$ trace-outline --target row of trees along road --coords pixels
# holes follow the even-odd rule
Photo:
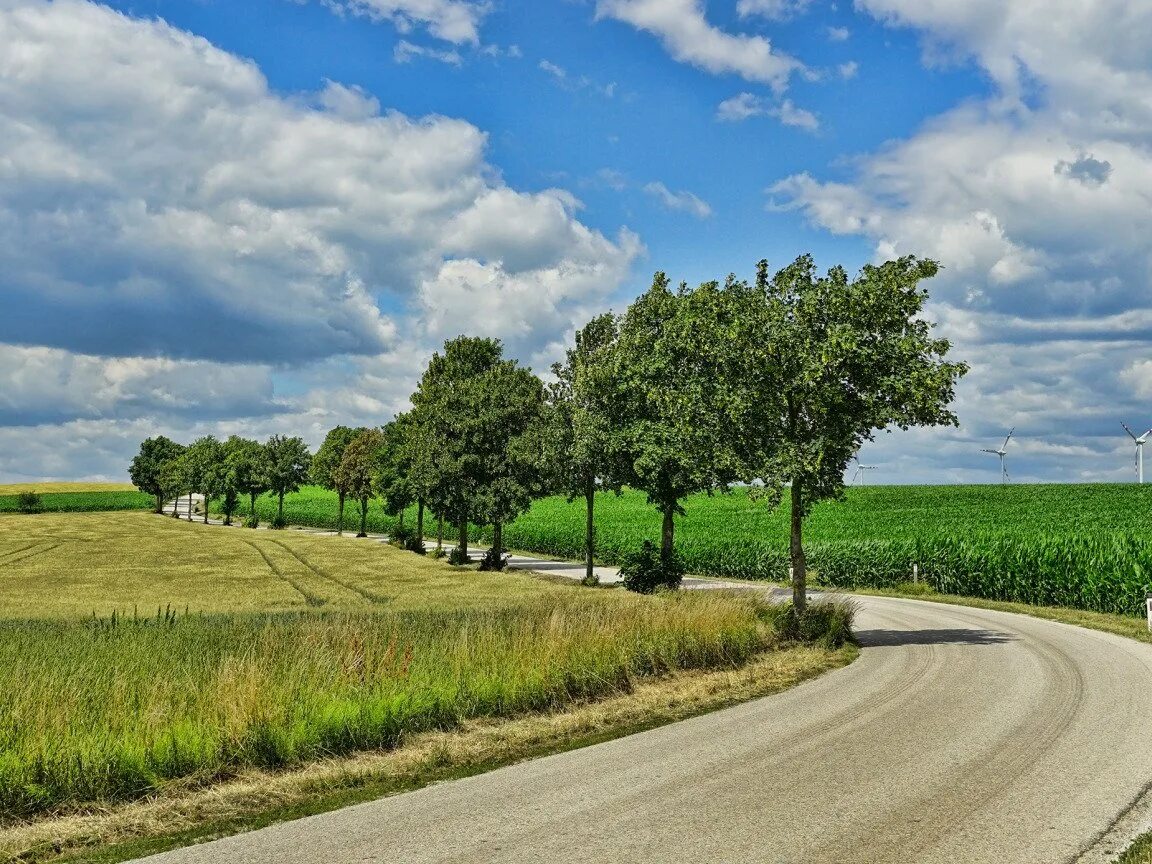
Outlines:
[[[454,526],[459,538],[453,561],[468,561],[468,524],[491,524],[494,540],[484,565],[502,566],[502,528],[542,495],[557,493],[586,502],[586,577],[593,582],[596,492],[630,487],[644,492],[662,517],[659,567],[677,583],[673,521],[689,495],[748,484],[752,496],[773,507],[789,494],[794,603],[798,613],[807,603],[803,521],[815,503],[842,495],[844,473],[861,446],[881,430],[957,423],[950,407],[956,382],[968,367],[945,359],[950,347],[921,315],[927,295],[920,282],[937,274],[936,262],[909,257],[865,268],[852,280],[840,266],[820,276],[808,255],[773,274],[762,260],[752,283],[734,278],[673,289],[663,272],[623,315],[601,314],[582,328],[548,385],[504,354],[498,340],[462,336],[449,341],[431,360],[411,398],[412,408],[379,430],[335,428],[311,462],[311,479],[337,492],[341,519],[347,497],[360,504],[361,530],[373,494],[382,495],[388,513],[399,516],[416,506],[415,548],[421,552],[426,511]],[[263,446],[263,465],[206,470],[203,476],[187,464],[178,470],[185,490],[198,484],[220,496],[275,491],[281,499],[308,475],[307,451],[300,440],[275,437]],[[165,439],[149,439],[137,460],[173,464],[189,458]],[[237,439],[211,444],[202,439],[187,450],[262,446]]]
[[[254,524],[256,498],[263,493],[274,493],[278,499],[278,520],[283,522],[283,498],[308,481],[311,458],[303,439],[274,435],[264,444],[234,435],[222,442],[209,434],[186,446],[162,436],[146,439],[128,470],[133,484],[156,499],[156,513],[162,512],[164,501],[170,498],[174,500],[185,494],[202,494],[207,501],[219,498],[226,524],[230,524],[244,496],[250,501],[250,518]],[[208,520],[208,506],[204,507],[204,522]],[[193,509],[189,498],[189,518]]]

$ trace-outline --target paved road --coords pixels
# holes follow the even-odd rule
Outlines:
[[[577,864],[717,862],[960,864],[1074,862],[1152,780],[1152,647],[1112,636],[1021,616],[895,599],[863,598],[858,632],[865,648],[858,662],[784,693],[630,737],[148,859],[155,864],[318,864],[332,862],[395,862],[399,864]]]

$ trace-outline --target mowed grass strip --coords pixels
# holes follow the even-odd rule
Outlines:
[[[488,574],[456,569],[373,542],[203,526],[145,514],[0,518],[0,555],[16,561],[0,568],[0,815],[9,820],[141,798],[174,783],[205,785],[249,768],[281,769],[341,753],[395,747],[407,734],[456,728],[471,719],[513,717],[630,691],[636,682],[683,670],[738,667],[777,642],[760,602],[753,596],[708,592],[654,598],[551,584],[523,574]]]

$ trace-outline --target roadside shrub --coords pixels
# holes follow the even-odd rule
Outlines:
[[[852,626],[859,605],[849,598],[837,597],[818,600],[809,603],[803,613],[798,616],[791,601],[768,606],[763,615],[771,621],[783,641],[820,645],[830,648],[837,648],[849,643],[855,643]]]
[[[287,518],[278,514],[270,521],[270,528],[274,530],[282,530],[286,528],[288,524]]]
[[[586,587],[597,587],[601,585],[599,576],[594,573],[590,575],[585,575],[581,580],[581,584]]]
[[[629,590],[644,594],[651,594],[660,588],[674,590],[679,588],[684,574],[684,568],[675,552],[667,565],[661,560],[660,551],[650,540],[645,540],[639,551],[626,556],[620,570],[623,586]]]
[[[18,508],[19,512],[29,514],[42,512],[43,508],[43,502],[41,496],[37,493],[33,491],[27,491],[19,494],[18,499]]]
[[[413,532],[412,536],[404,545],[404,550],[421,555],[425,555],[427,551],[423,539],[419,537]]]
[[[428,553],[430,557],[436,560],[442,559],[447,557],[448,553],[441,547],[437,547]]]
[[[510,555],[497,554],[495,548],[491,548],[486,551],[479,564],[479,571],[499,572],[504,570],[510,558]]]
[[[391,546],[401,549],[407,549],[416,539],[414,529],[407,527],[398,525],[390,532],[388,542]]]
[[[245,527],[254,529],[258,528],[260,524],[260,520],[258,515],[252,514],[245,518]]]
[[[455,547],[448,556],[448,563],[455,566],[463,566],[472,563],[469,555],[458,547]]]
[[[909,595],[928,595],[937,593],[933,587],[926,582],[902,582],[894,585],[894,590],[899,593]]]

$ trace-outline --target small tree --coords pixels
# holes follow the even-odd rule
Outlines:
[[[366,537],[366,523],[369,506],[374,493],[374,484],[380,452],[384,442],[383,435],[379,429],[374,428],[361,430],[347,446],[340,463],[334,473],[334,482],[346,488],[350,496],[360,504],[360,530],[357,537]]]
[[[303,438],[272,435],[264,446],[267,456],[267,488],[278,498],[277,522],[283,524],[283,501],[286,494],[298,491],[300,486],[308,482],[311,457]]]
[[[159,436],[145,440],[141,445],[139,454],[134,458],[129,468],[129,475],[133,484],[144,493],[154,496],[156,500],[155,513],[162,513],[166,495],[173,493],[172,487],[165,484],[166,479],[171,479],[164,473],[165,465],[179,456],[184,450],[183,446],[163,436]]]
[[[311,478],[316,484],[333,491],[338,494],[338,517],[337,524],[338,534],[342,535],[345,500],[350,490],[337,479],[344,476],[337,471],[349,444],[365,429],[355,429],[344,426],[337,426],[328,432],[323,443],[313,458],[311,468]]]
[[[586,514],[585,541],[585,584],[595,584],[595,494],[600,489],[621,493],[621,484],[614,479],[615,469],[612,458],[613,403],[610,359],[617,337],[617,321],[612,314],[604,314],[594,319],[576,333],[575,348],[567,351],[565,362],[553,365],[554,383],[549,387],[545,442],[545,461],[553,488],[567,495],[569,503],[580,497],[584,498]]]
[[[179,499],[182,494],[190,489],[190,470],[185,448],[182,448],[180,453],[164,463],[160,471],[161,482],[163,486],[173,498],[173,510],[171,514],[174,519],[179,517],[178,511]]]
[[[791,505],[790,556],[793,573],[793,606],[799,614],[806,606],[806,564],[802,536],[804,519],[816,502],[842,496],[846,466],[863,444],[881,429],[957,424],[956,415],[949,409],[957,380],[968,371],[964,363],[945,362],[949,341],[931,338],[934,325],[919,317],[928,295],[918,284],[938,273],[937,263],[908,256],[879,266],[866,266],[854,281],[839,266],[818,278],[812,256],[803,256],[770,278],[767,262],[760,261],[752,301],[741,303],[739,319],[742,332],[734,342],[744,347],[743,373],[727,378],[733,403],[742,406],[743,439],[752,455],[748,476],[763,479],[769,494],[778,500],[787,486]]]
[[[238,495],[249,496],[250,504],[249,516],[250,520],[255,518],[255,499],[269,490],[269,469],[268,450],[258,442],[232,435],[225,444],[225,459]]]

